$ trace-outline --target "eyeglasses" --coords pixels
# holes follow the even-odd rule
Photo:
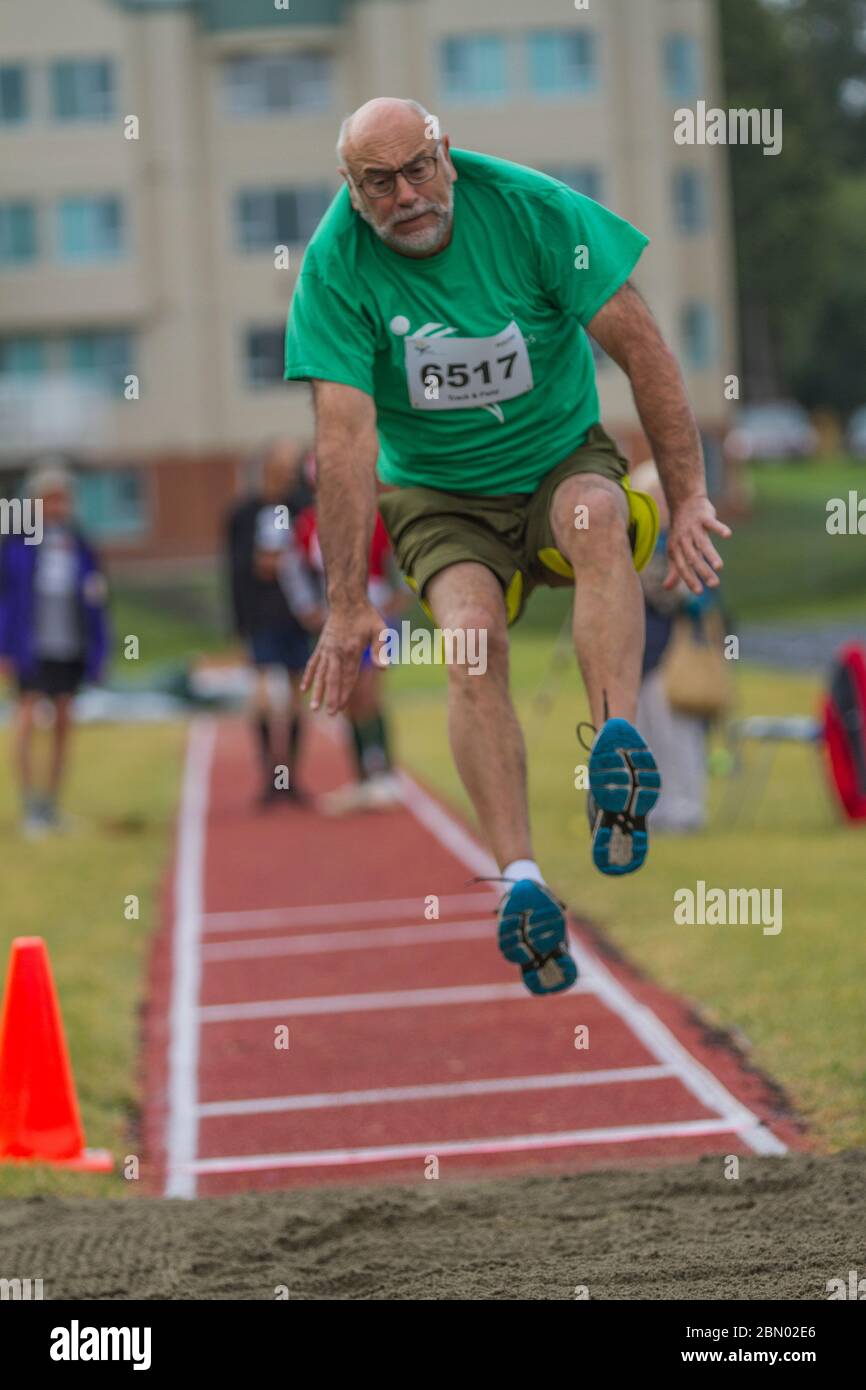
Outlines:
[[[441,144],[437,142],[432,155],[419,156],[396,170],[375,172],[365,176],[357,185],[367,197],[375,200],[386,197],[393,193],[396,186],[397,177],[401,175],[412,185],[421,185],[431,180],[435,176]]]

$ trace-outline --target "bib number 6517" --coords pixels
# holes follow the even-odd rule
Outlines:
[[[426,338],[408,337],[405,341],[406,370],[411,403],[416,408],[429,410],[471,408],[497,403],[526,393],[533,388],[532,372],[525,340],[517,324],[513,322],[501,333],[489,338]]]

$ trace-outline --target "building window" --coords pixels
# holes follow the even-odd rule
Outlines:
[[[282,384],[285,361],[285,329],[282,325],[274,328],[252,328],[247,331],[245,338],[245,371],[247,384],[252,387],[264,387]]]
[[[52,105],[54,118],[62,121],[108,120],[114,113],[114,67],[110,60],[64,60],[54,63],[51,72]]]
[[[696,370],[704,369],[712,365],[716,357],[715,319],[712,308],[704,302],[694,301],[684,304],[681,313],[681,335],[684,359],[689,367]]]
[[[0,339],[0,376],[37,376],[45,370],[45,340],[35,336],[8,336]]]
[[[61,260],[68,262],[90,262],[118,257],[124,250],[124,224],[122,203],[118,197],[77,197],[61,199],[59,206],[58,250]]]
[[[500,36],[477,36],[443,39],[440,44],[440,80],[443,96],[447,99],[463,102],[484,103],[502,99],[507,93],[506,50],[505,42]]]
[[[707,223],[707,210],[706,181],[703,174],[694,170],[677,170],[673,176],[673,189],[672,194],[676,229],[682,234],[691,235],[704,231]]]
[[[76,509],[84,530],[96,541],[123,540],[137,537],[148,532],[149,523],[145,477],[139,469],[125,468],[80,473],[76,481]]]
[[[27,73],[22,65],[0,65],[0,125],[8,125],[20,123],[26,120],[28,114],[27,107]]]
[[[238,247],[244,251],[273,251],[276,245],[290,245],[309,241],[331,200],[331,191],[322,185],[308,188],[246,191],[240,192],[236,199],[236,226]]]
[[[67,364],[72,373],[86,378],[112,395],[122,394],[126,377],[134,371],[134,352],[132,334],[121,331],[86,331],[70,335],[67,340]]]
[[[0,202],[0,265],[5,267],[27,263],[35,259],[37,254],[36,214],[33,204],[19,201]]]
[[[663,63],[666,90],[670,100],[689,101],[699,96],[702,85],[702,70],[701,55],[698,40],[692,35],[679,33],[666,35],[663,41]]]
[[[597,85],[597,47],[595,35],[587,31],[553,30],[529,34],[530,85],[533,92],[541,96],[571,95],[594,91]]]
[[[600,169],[593,165],[554,164],[545,166],[543,172],[595,201],[602,201],[603,177]]]
[[[309,113],[327,111],[332,103],[332,59],[330,54],[312,51],[277,55],[246,56],[226,60],[223,69],[223,84],[226,109],[232,116],[256,116],[274,113],[297,112]]]

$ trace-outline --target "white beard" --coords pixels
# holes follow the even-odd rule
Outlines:
[[[450,229],[453,213],[454,194],[452,185],[449,189],[448,202],[446,206],[427,202],[423,209],[424,212],[435,212],[437,219],[432,227],[401,235],[395,235],[394,227],[400,223],[391,219],[383,225],[376,224],[371,215],[364,210],[360,210],[360,215],[382,241],[392,249],[417,254],[435,251],[445,242]]]

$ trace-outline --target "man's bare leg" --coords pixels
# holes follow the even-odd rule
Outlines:
[[[498,579],[482,565],[465,561],[440,572],[428,585],[426,595],[439,628],[485,630],[487,647],[487,666],[484,674],[473,674],[468,666],[449,665],[449,735],[455,762],[499,865],[511,882],[499,906],[498,946],[505,959],[520,968],[525,987],[536,996],[570,989],[577,977],[577,967],[568,950],[566,924],[562,906],[546,886],[532,854],[528,815],[525,747],[508,688],[508,640],[505,602]]]
[[[622,486],[594,473],[568,477],[555,491],[549,516],[558,548],[569,560],[575,572],[573,627],[575,648],[590,704],[593,724],[599,729],[605,718],[605,692],[608,715],[635,721],[644,647],[644,608],[641,585],[634,567],[628,536],[628,503]],[[576,507],[586,506],[587,527],[575,528]]]
[[[32,692],[26,692],[20,696],[16,714],[14,740],[14,762],[22,798],[26,806],[30,803],[33,795],[33,762],[34,716],[38,696]]]
[[[598,735],[593,743],[588,767],[590,796],[587,803],[592,831],[592,859],[601,872],[616,875],[633,872],[643,864],[648,848],[646,819],[658,796],[660,780],[655,758],[634,725],[641,675],[644,644],[644,603],[628,540],[628,502],[620,485],[597,475],[583,474],[566,479],[555,491],[551,508],[551,523],[558,548],[569,558],[575,572],[574,641]],[[587,525],[575,526],[575,516]]]
[[[258,804],[267,805],[275,799],[276,791],[275,781],[277,757],[275,747],[274,713],[272,709],[272,696],[269,667],[253,666],[253,683],[249,705],[249,717],[262,778],[261,790],[258,799]]]
[[[73,696],[67,694],[56,696],[54,700],[54,725],[52,731],[51,758],[49,768],[49,779],[48,786],[50,798],[53,804],[58,797],[65,767],[72,721]]]
[[[525,745],[509,693],[509,660],[506,610],[501,586],[495,575],[480,563],[462,562],[440,571],[428,584],[425,596],[440,628],[485,630],[487,646],[487,670],[482,674],[472,674],[472,667],[453,664],[448,667],[448,716],[450,744],[457,768],[501,869],[518,859],[533,859],[528,817]]]

